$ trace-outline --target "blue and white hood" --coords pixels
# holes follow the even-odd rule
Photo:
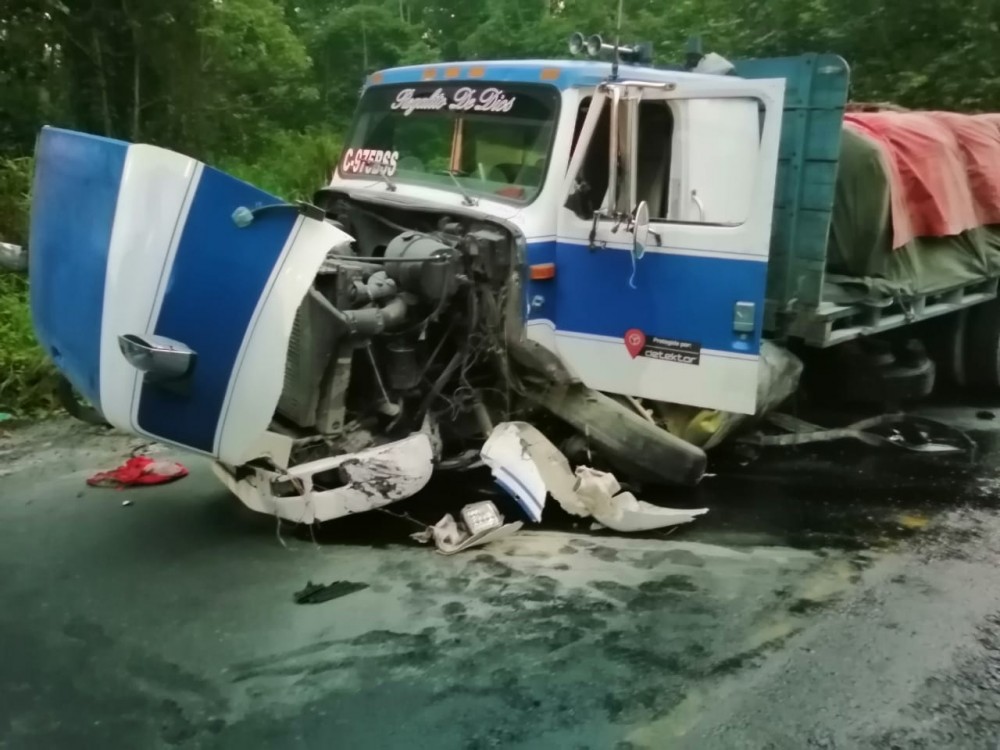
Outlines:
[[[325,221],[308,217],[275,197],[188,157],[168,150],[46,127],[37,142],[29,249],[31,309],[38,340],[70,382],[118,428],[204,453],[235,466],[267,452],[268,429],[281,393],[286,353],[294,315],[329,250],[350,242],[349,236]],[[153,382],[124,358],[119,339],[126,336],[167,338],[194,351],[194,364],[181,383]]]

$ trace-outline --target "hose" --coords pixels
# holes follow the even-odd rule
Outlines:
[[[468,354],[473,332],[478,324],[478,297],[474,287],[469,288],[469,322],[468,333],[460,348],[455,354],[434,382],[419,407],[416,416],[417,422],[421,422],[433,402],[440,394],[447,382],[453,375]]]
[[[447,294],[440,295],[436,306],[426,317],[402,330],[393,332],[385,335],[395,337],[409,335],[423,328],[438,316],[443,310],[449,298]]]

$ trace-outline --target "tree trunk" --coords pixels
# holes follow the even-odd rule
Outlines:
[[[101,43],[97,30],[92,30],[92,42],[96,72],[96,81],[100,94],[101,114],[103,126],[103,135],[110,137],[113,135],[113,130],[108,87]]]
[[[361,25],[363,49],[363,70],[366,76],[369,72],[369,64],[367,40],[366,25],[365,21],[363,19]]]
[[[135,51],[133,57],[133,81],[132,126],[131,141],[137,142],[140,135],[140,113],[141,109],[140,82],[141,74],[140,59],[138,49],[138,41],[136,38]],[[134,30],[133,34],[134,40],[137,36]]]

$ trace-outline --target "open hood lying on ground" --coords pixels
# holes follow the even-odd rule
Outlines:
[[[351,241],[347,235],[321,218],[308,217],[290,204],[189,157],[168,150],[46,127],[36,145],[29,251],[31,310],[39,341],[71,383],[116,427],[238,464],[257,454],[281,393],[286,353],[294,316],[328,250]]]

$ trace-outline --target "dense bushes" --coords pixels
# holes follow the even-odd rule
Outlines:
[[[287,200],[310,199],[315,190],[328,182],[339,154],[340,136],[325,131],[313,130],[305,133],[295,133],[281,131],[268,135],[258,157],[253,159],[237,156],[223,157],[214,166]]]
[[[32,413],[51,409],[54,404],[54,373],[37,344],[33,335],[27,303],[27,282],[22,278],[9,275],[0,275],[0,412],[12,412],[16,414]],[[29,194],[32,161],[28,158],[12,159],[0,159],[0,241],[23,244],[27,237]]]
[[[55,372],[35,340],[32,330],[27,301],[27,283],[22,277],[0,276],[0,411],[22,416],[50,411],[55,405]]]

